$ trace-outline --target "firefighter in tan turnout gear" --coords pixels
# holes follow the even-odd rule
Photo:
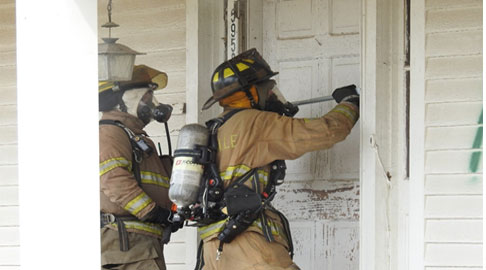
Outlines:
[[[163,253],[163,237],[178,229],[180,224],[172,222],[171,202],[168,197],[169,178],[172,164],[170,160],[159,157],[153,142],[142,129],[152,120],[164,123],[170,118],[172,106],[157,102],[153,92],[166,86],[168,76],[164,73],[146,66],[134,66],[132,80],[118,83],[99,82],[99,110],[103,112],[99,127],[100,151],[100,186],[101,216],[101,259],[102,269],[166,269]]]
[[[215,159],[216,169],[211,169],[210,164],[206,165],[205,174],[201,185],[204,189],[199,201],[204,207],[203,214],[198,214],[197,207],[186,211],[197,222],[199,234],[202,240],[199,252],[197,269],[212,270],[275,269],[300,269],[292,262],[293,251],[289,225],[284,215],[272,206],[271,202],[276,192],[276,186],[282,183],[285,173],[285,160],[297,158],[308,152],[329,148],[346,138],[358,119],[359,97],[354,84],[334,90],[333,95],[338,105],[322,117],[311,119],[291,118],[299,109],[285,101],[271,78],[276,74],[254,48],[223,63],[217,67],[211,78],[213,95],[202,108],[206,109],[218,102],[225,109],[221,116],[206,123],[211,134],[217,136],[217,142],[209,140],[210,153],[218,150]],[[175,164],[173,174],[177,173]]]

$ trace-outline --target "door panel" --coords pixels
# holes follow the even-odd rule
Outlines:
[[[300,100],[330,95],[333,89],[350,84],[360,85],[360,43],[359,28],[360,4],[358,0],[263,0],[263,56],[279,75],[275,77],[279,88],[289,101]],[[279,189],[273,204],[289,218],[294,236],[295,254],[294,261],[303,269],[358,269],[359,183],[359,129],[357,124],[345,141],[338,143],[331,149],[309,153],[296,160],[287,162],[287,172],[286,181]],[[300,110],[296,117],[303,118],[321,117],[337,104],[333,101],[323,103],[300,106]]]
[[[330,27],[330,31],[332,35],[336,35],[355,34],[359,33],[359,20],[360,16],[359,1],[353,0],[329,0],[331,8],[329,19]]]
[[[328,269],[353,270],[359,268],[359,250],[357,238],[359,240],[359,226],[357,222],[349,221],[309,221],[305,222],[291,222],[293,239],[295,249],[294,262],[302,269]]]
[[[278,1],[276,7],[276,15],[277,21],[276,26],[279,39],[291,39],[311,37],[315,36],[316,24],[317,20],[315,19],[319,11],[315,9],[317,0],[302,0],[298,1]]]
[[[331,169],[331,179],[350,179],[357,178],[359,171],[359,128],[354,128],[351,133],[344,142],[339,143],[329,150],[329,165]],[[330,89],[335,89],[341,86],[352,84],[359,86],[360,78],[360,58],[355,56],[349,56],[351,57],[335,58],[331,59],[331,75],[332,81]],[[327,104],[329,110],[334,103],[332,104]],[[359,123],[356,124],[356,127],[360,124]]]
[[[305,99],[312,98],[317,91],[318,85],[318,65],[317,61],[307,61],[286,61],[280,62],[278,67],[280,80],[278,87],[285,95],[286,99],[290,100]],[[311,161],[316,158],[316,153],[309,153],[294,161],[287,164],[288,167],[286,179],[293,180],[308,180],[314,178],[314,173],[315,163]],[[305,117],[309,115],[317,115],[316,108],[311,106],[301,107],[296,117]]]
[[[316,229],[315,222],[292,222],[291,226],[292,234],[294,241],[293,241],[295,253],[294,256],[294,262],[302,269],[315,269],[314,265],[315,263],[315,245],[309,243],[314,243],[313,239],[316,237]]]
[[[359,225],[357,222],[339,221],[335,221],[331,222],[327,222],[323,223],[323,238],[325,243],[324,248],[323,265],[326,267],[320,269],[329,269],[352,270],[359,269],[359,249],[358,245],[359,233]]]

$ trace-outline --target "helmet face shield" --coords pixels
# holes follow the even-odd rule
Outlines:
[[[278,100],[284,104],[288,102],[287,101],[286,99],[278,88],[278,87],[275,86],[271,91],[270,89],[269,95],[273,95],[272,94],[276,96],[277,100]]]
[[[277,87],[272,87],[274,88],[269,91],[268,96],[265,102],[264,110],[278,113],[278,114],[287,116],[292,117],[299,111],[298,107],[287,101],[281,92]]]
[[[140,103],[143,98],[147,99],[151,97],[153,95],[151,90],[147,88],[138,88],[134,89],[131,89],[123,92],[122,101],[126,109],[125,113],[126,112],[134,116],[138,117],[137,114],[138,108]],[[124,111],[123,108],[122,111]]]

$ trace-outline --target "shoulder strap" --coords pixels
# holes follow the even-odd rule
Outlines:
[[[231,111],[220,117],[212,119],[206,122],[206,126],[207,126],[210,132],[208,149],[212,152],[211,159],[208,166],[207,166],[210,173],[217,183],[222,183],[218,168],[216,164],[216,154],[218,151],[217,133],[219,128],[228,120],[237,113],[246,109],[241,108],[239,109],[235,109]]]
[[[120,121],[105,119],[104,120],[100,120],[99,123],[101,125],[108,125],[106,124],[112,125],[116,125],[121,127],[125,127],[124,126]]]
[[[214,150],[215,154],[218,150],[217,133],[219,128],[228,120],[237,113],[243,110],[246,110],[243,108],[239,108],[241,109],[235,109],[220,117],[215,118],[210,120],[206,122],[206,125],[210,131],[209,146],[213,152]]]
[[[213,132],[213,129],[216,129],[223,125],[224,123],[237,113],[243,110],[245,110],[245,108],[238,108],[240,109],[235,109],[230,111],[224,115],[216,118],[214,118],[206,122],[206,126],[210,129],[210,132]]]
[[[101,125],[114,125],[119,127],[126,133],[129,138],[130,143],[132,148],[132,171],[137,182],[140,187],[141,185],[141,175],[138,160],[139,160],[138,153],[137,155],[138,150],[135,146],[134,143],[133,134],[130,133],[131,131],[119,121],[111,120],[100,120],[99,123]]]

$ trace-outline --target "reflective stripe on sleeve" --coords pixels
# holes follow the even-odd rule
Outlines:
[[[124,209],[130,212],[131,214],[135,215],[152,202],[152,199],[144,192],[142,192],[142,193],[129,202],[125,205]]]
[[[119,158],[112,158],[100,163],[100,176],[104,175],[106,173],[115,168],[120,167],[128,168],[128,169],[131,173],[131,162],[126,159],[122,157],[117,157]]]
[[[348,106],[342,104],[338,104],[335,108],[330,111],[332,112],[336,112],[342,114],[354,123],[357,121],[358,117],[357,112],[352,109]]]
[[[167,188],[169,188],[170,184],[169,183],[169,178],[156,173],[145,171],[141,171],[141,182],[145,184],[152,184],[161,186]]]

